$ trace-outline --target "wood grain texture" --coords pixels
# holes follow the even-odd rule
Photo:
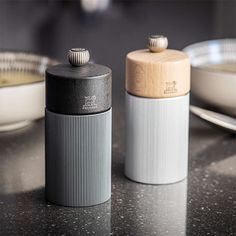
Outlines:
[[[153,53],[146,49],[131,52],[127,55],[126,60],[126,90],[130,93],[137,96],[147,97],[154,98],[161,98],[181,96],[188,93],[190,90],[190,61],[188,57],[184,52],[173,50],[168,49],[162,52],[158,53]]]

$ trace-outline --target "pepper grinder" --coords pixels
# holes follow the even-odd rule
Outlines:
[[[105,66],[91,63],[88,63],[89,59],[89,54],[88,50],[79,48],[69,50],[68,57],[70,64],[61,64],[50,67],[46,70],[46,97],[45,132],[46,183],[46,198],[50,201],[59,205],[76,207],[96,205],[107,201],[111,195],[111,132],[112,126],[111,97],[111,69]]]
[[[188,159],[188,141],[189,119],[189,102],[190,80],[190,62],[188,56],[183,52],[175,50],[167,49],[168,40],[165,36],[154,35],[149,37],[148,49],[139,50],[128,53],[126,60],[126,146],[125,173],[128,178],[135,181],[148,184],[165,184],[177,182],[184,179],[187,175]]]

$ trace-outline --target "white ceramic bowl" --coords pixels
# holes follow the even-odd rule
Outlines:
[[[0,86],[0,131],[7,131],[23,127],[27,125],[32,121],[36,119],[42,118],[44,116],[45,98],[45,82],[44,77],[45,69],[50,65],[56,64],[57,62],[46,57],[24,52],[0,51],[0,73],[5,71],[10,72],[15,72],[20,71],[24,73],[33,73],[39,75],[43,79],[37,82],[33,81],[25,84],[12,85]]]
[[[219,110],[228,114],[236,116],[236,39],[222,39],[220,40],[214,40],[202,42],[191,45],[187,47],[183,50],[190,56],[192,69],[191,70],[191,92],[199,99],[207,104],[212,106]],[[206,65],[212,65],[223,64],[231,64],[235,65],[235,72],[223,71],[217,70]]]

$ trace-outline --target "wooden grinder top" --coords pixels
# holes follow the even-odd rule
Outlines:
[[[176,50],[167,49],[168,41],[166,37],[157,35],[149,37],[149,43],[148,45],[149,49],[145,49],[134,51],[127,54],[126,61],[126,90],[133,95],[150,98],[164,98],[181,96],[187,94],[190,90],[190,61],[188,56],[184,52]]]

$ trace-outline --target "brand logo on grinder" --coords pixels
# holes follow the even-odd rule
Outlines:
[[[93,96],[86,96],[84,97],[85,101],[84,106],[83,104],[83,109],[93,109],[97,108],[96,100],[96,96],[95,95]]]
[[[171,82],[166,82],[165,84],[165,88],[164,93],[167,94],[175,93],[179,90],[176,89],[176,86],[177,82],[175,81],[169,81]]]

